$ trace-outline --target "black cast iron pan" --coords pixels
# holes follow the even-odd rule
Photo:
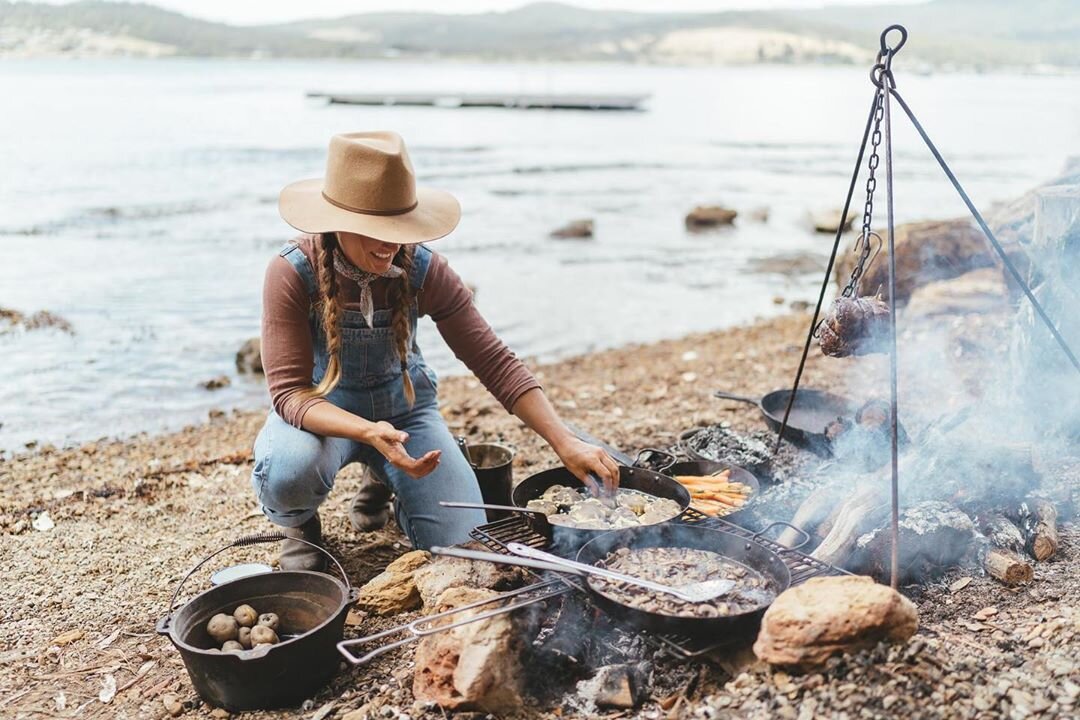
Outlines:
[[[767,579],[772,596],[778,595],[790,586],[790,571],[778,555],[757,542],[724,531],[679,524],[664,524],[655,526],[612,531],[600,534],[581,547],[576,558],[578,562],[595,565],[619,548],[677,547],[708,550],[719,554],[763,575]],[[580,582],[596,605],[613,617],[634,627],[655,632],[685,635],[711,643],[723,643],[747,637],[756,632],[760,619],[770,602],[763,602],[748,612],[713,618],[686,617],[643,610],[600,593],[587,578]],[[563,568],[540,561],[509,555],[473,551],[460,548],[433,547],[431,553],[564,572]]]
[[[826,425],[840,417],[852,417],[856,410],[852,402],[845,398],[825,391],[808,388],[800,388],[797,393],[783,437],[796,444],[824,454],[831,452],[825,433]],[[758,399],[718,390],[713,393],[714,397],[757,405],[768,427],[774,432],[779,433],[791,394],[791,390],[775,390]]]
[[[729,470],[729,478],[731,482],[743,483],[752,489],[748,499],[747,505],[734,512],[721,516],[726,521],[738,524],[744,517],[743,513],[748,510],[751,503],[755,502],[760,491],[760,485],[756,477],[750,472],[744,468],[724,462],[705,460],[693,460],[674,463],[664,470],[664,474],[674,477],[682,475],[697,476],[706,476],[715,475],[725,470]]]

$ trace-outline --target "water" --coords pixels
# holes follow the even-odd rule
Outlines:
[[[0,305],[29,312],[47,308],[73,322],[75,336],[49,330],[0,336],[4,368],[0,389],[0,449],[13,449],[33,440],[59,443],[177,427],[204,418],[209,408],[260,407],[268,402],[261,381],[236,377],[232,357],[243,340],[258,333],[262,273],[272,254],[294,233],[276,215],[276,192],[293,179],[321,175],[326,140],[335,131],[395,128],[407,138],[421,181],[456,193],[465,213],[458,232],[434,245],[478,291],[478,306],[508,344],[524,357],[548,358],[724,327],[786,310],[772,298],[812,299],[819,278],[751,273],[753,259],[797,251],[826,255],[831,238],[809,232],[804,220],[808,209],[840,206],[871,97],[863,68],[652,68],[631,66],[185,60],[35,61],[1,63],[0,235],[6,255],[0,266]],[[1080,81],[1076,77],[904,75],[900,66],[901,87],[979,206],[1010,198],[1054,174],[1080,145]],[[303,97],[306,90],[423,90],[652,93],[647,112],[622,114],[499,110],[329,106]],[[961,215],[965,211],[907,125],[896,130],[898,220]],[[733,230],[692,236],[683,229],[683,214],[695,204],[716,202],[742,210],[768,205],[769,223],[739,222]],[[443,374],[463,371],[430,324],[424,324],[420,341],[430,362]],[[551,229],[579,216],[596,219],[597,237],[587,242],[549,240]],[[233,385],[211,393],[198,383],[224,373]]]

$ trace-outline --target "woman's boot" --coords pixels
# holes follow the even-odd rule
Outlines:
[[[288,539],[284,540],[279,557],[279,565],[281,569],[287,571],[304,570],[322,572],[326,566],[326,555],[317,548],[306,543],[313,543],[321,547],[322,543],[321,523],[317,513],[310,519],[300,526],[291,528],[282,528]]]
[[[360,488],[352,500],[348,514],[351,524],[357,532],[372,532],[385,526],[389,520],[391,492],[388,487],[373,474],[369,467],[366,467],[360,483]]]

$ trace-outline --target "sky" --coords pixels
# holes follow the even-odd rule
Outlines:
[[[381,11],[426,11],[464,13],[509,10],[529,3],[525,0],[304,0],[300,3],[295,0],[147,0],[152,4],[203,19],[234,24],[262,24],[312,18],[334,17],[357,13]],[[871,5],[910,3],[926,0],[562,0],[570,4],[589,8],[663,12],[680,11],[694,12],[742,9],[809,8],[827,5]],[[53,4],[65,4],[76,0],[48,0]]]

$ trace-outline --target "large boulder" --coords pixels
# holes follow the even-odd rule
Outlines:
[[[915,289],[911,295],[906,310],[906,317],[928,318],[941,315],[984,314],[997,309],[1001,309],[1008,303],[1008,293],[1002,273],[992,268],[980,268],[951,279],[931,282]]]
[[[812,211],[809,214],[810,223],[815,232],[835,235],[842,223],[844,232],[848,232],[852,227],[855,217],[855,213],[849,209],[848,214],[842,218],[841,216],[842,210],[838,208],[834,208],[836,209]]]
[[[428,608],[434,607],[442,595],[450,588],[461,587],[501,590],[510,589],[524,584],[527,574],[523,568],[497,565],[493,563],[443,556],[439,556],[415,572],[414,581],[424,605]],[[477,543],[469,543],[464,546],[482,550],[487,549]]]
[[[431,556],[425,551],[413,551],[404,554],[388,565],[386,569],[362,587],[356,605],[360,609],[381,616],[389,616],[419,608],[422,602],[415,580],[415,572],[429,563]]]
[[[914,634],[918,625],[918,615],[914,604],[894,590],[863,575],[814,578],[781,594],[764,614],[760,633],[753,647],[755,654],[769,664],[809,668],[821,665],[832,655],[872,647],[881,641],[904,642]]]
[[[915,289],[932,281],[953,278],[975,269],[993,265],[993,251],[980,231],[967,218],[954,220],[915,222],[896,227],[896,241],[897,302],[902,304],[908,301]],[[888,294],[888,266],[887,233],[883,229],[879,233],[885,243],[873,263],[866,270],[860,283],[860,294],[866,296],[877,294],[880,287],[883,297]],[[847,284],[858,256],[854,249],[854,242],[837,259],[835,277],[838,287],[842,288]]]
[[[521,707],[524,674],[521,659],[524,637],[512,613],[491,617],[427,636],[420,640],[416,651],[413,690],[414,698],[420,702],[433,702],[446,710],[474,710],[498,714],[512,712]],[[494,597],[496,592],[477,588],[454,587],[442,594],[435,604],[439,612]],[[452,616],[455,621],[489,610],[492,606],[484,606]]]
[[[261,339],[258,337],[247,339],[243,344],[236,354],[235,361],[238,372],[242,374],[263,374],[264,372],[261,355]]]

